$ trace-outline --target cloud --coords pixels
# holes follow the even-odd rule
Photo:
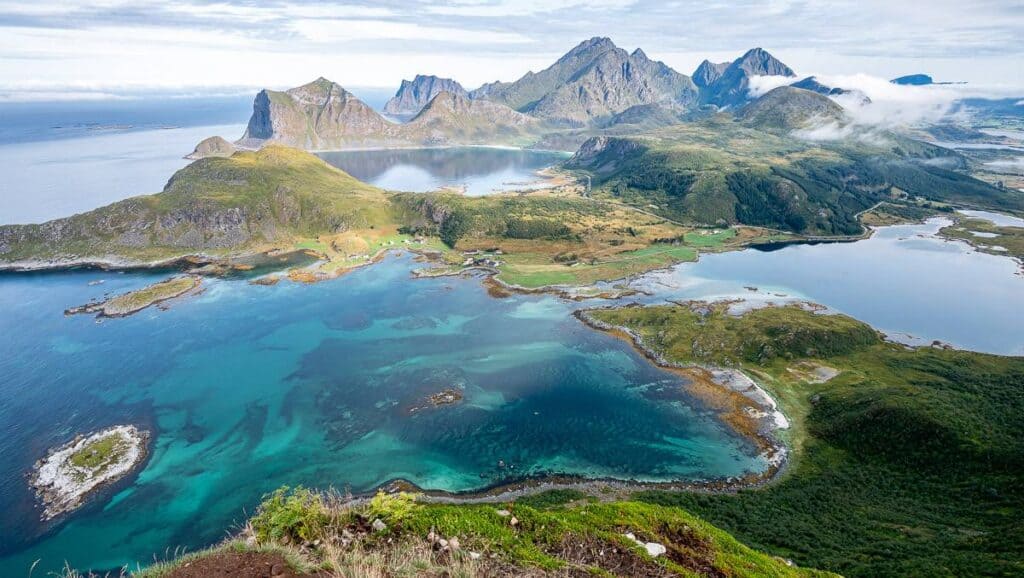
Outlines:
[[[847,118],[842,124],[831,121],[793,133],[808,140],[823,141],[855,138],[864,141],[883,143],[886,131],[897,130],[949,121],[961,120],[970,113],[958,104],[961,99],[972,97],[996,98],[1002,94],[1000,90],[979,88],[966,85],[937,85],[917,86],[897,85],[883,78],[866,74],[841,75],[817,74],[816,79],[826,86],[842,88],[852,92],[830,97],[844,108]]]
[[[749,78],[748,95],[752,98],[757,98],[777,87],[791,85],[797,78],[778,75],[764,76],[753,76]]]

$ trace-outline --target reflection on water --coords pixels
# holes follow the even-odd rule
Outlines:
[[[1018,265],[1013,259],[978,253],[965,243],[946,241],[935,236],[939,228],[950,223],[949,219],[933,219],[925,224],[879,228],[870,239],[853,243],[793,245],[769,252],[753,250],[700,256],[699,262],[682,264],[670,270],[651,273],[633,282],[634,286],[655,293],[643,301],[660,303],[668,299],[713,299],[738,297],[763,300],[804,299],[824,304],[866,322],[900,340],[929,343],[936,340],[979,351],[1018,355],[1024,354],[1024,276],[1018,275]]]
[[[317,153],[327,162],[347,172],[359,180],[390,190],[425,192],[447,187],[463,188],[466,195],[485,195],[497,191],[536,188],[539,178],[536,171],[564,160],[569,155],[559,152],[483,147],[457,147],[449,148],[391,149],[356,151],[342,151]]]

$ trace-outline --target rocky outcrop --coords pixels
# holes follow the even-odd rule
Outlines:
[[[474,100],[458,93],[440,92],[403,128],[408,137],[424,144],[445,144],[454,143],[487,144],[499,139],[503,142],[511,142],[518,138],[525,138],[537,131],[542,126],[538,120],[500,104],[484,100]]]
[[[615,171],[621,163],[627,159],[641,153],[644,149],[643,144],[637,140],[626,138],[603,136],[589,138],[565,164],[566,168],[583,169],[599,175]]]
[[[386,114],[401,118],[412,117],[418,113],[439,93],[444,92],[469,98],[468,92],[456,81],[431,75],[418,75],[411,81],[403,80],[400,87],[394,97],[387,102],[383,110]]]
[[[193,152],[184,158],[194,160],[210,157],[230,157],[237,150],[235,146],[225,139],[219,136],[215,136],[204,139],[196,146]]]
[[[498,103],[470,99],[461,88],[458,92],[439,91],[412,120],[403,124],[390,122],[337,84],[321,78],[314,82],[285,92],[261,91],[257,96],[248,128],[239,145],[256,149],[268,143],[280,143],[307,150],[332,150],[386,146],[418,146],[444,144],[530,144],[532,131],[540,128],[540,122]]]
[[[712,104],[723,108],[728,107],[733,107],[744,104],[749,98],[749,82],[751,77],[758,76],[795,76],[793,70],[761,48],[756,48],[749,51],[733,62],[724,70],[719,78],[705,88],[701,93],[701,101],[707,104]]]
[[[472,95],[503,103],[515,109],[552,122],[570,126],[584,126],[607,119],[636,105],[655,104],[682,110],[688,108],[697,102],[698,96],[697,88],[687,76],[677,72],[663,63],[649,59],[643,51],[638,49],[630,53],[618,47],[608,38],[592,38],[575,47],[550,67],[538,73],[529,72],[514,83],[486,85]]]
[[[237,143],[248,148],[258,148],[269,141],[308,150],[319,150],[381,145],[400,137],[398,126],[388,121],[367,105],[339,85],[322,77],[310,83],[284,92],[262,90],[255,98],[252,114],[245,133]]]

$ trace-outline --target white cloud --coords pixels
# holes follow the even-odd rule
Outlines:
[[[484,43],[505,44],[522,44],[532,42],[529,37],[513,32],[460,30],[451,28],[427,26],[411,23],[379,20],[313,19],[299,19],[290,23],[289,28],[309,40],[320,43],[360,40],[406,40],[451,42],[462,44]]]
[[[785,86],[791,84],[796,81],[797,78],[778,75],[753,76],[749,78],[749,82],[748,95],[752,98],[757,98],[770,91],[781,86]]]
[[[635,4],[638,0],[476,0],[458,0],[447,5],[439,4],[427,7],[427,12],[440,15],[471,17],[509,17],[549,13],[567,9],[594,10],[621,8],[627,8]]]

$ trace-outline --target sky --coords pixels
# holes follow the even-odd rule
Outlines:
[[[375,0],[331,2],[224,0],[180,0],[164,3],[145,0],[0,1],[0,101],[117,98],[155,91],[176,94],[235,94],[258,88],[287,88],[324,76],[347,87],[393,87],[418,73],[452,77],[471,89],[487,81],[516,79],[528,70],[541,70],[579,42],[593,36],[608,36],[628,51],[641,46],[646,54],[689,75],[704,57],[716,61],[732,60],[751,47],[762,46],[801,74],[866,75],[887,78],[924,71],[939,80],[968,81],[973,90],[1013,96],[1024,96],[1024,0],[848,0],[832,1],[772,0],[763,1],[537,0],[447,0],[443,2]]]

